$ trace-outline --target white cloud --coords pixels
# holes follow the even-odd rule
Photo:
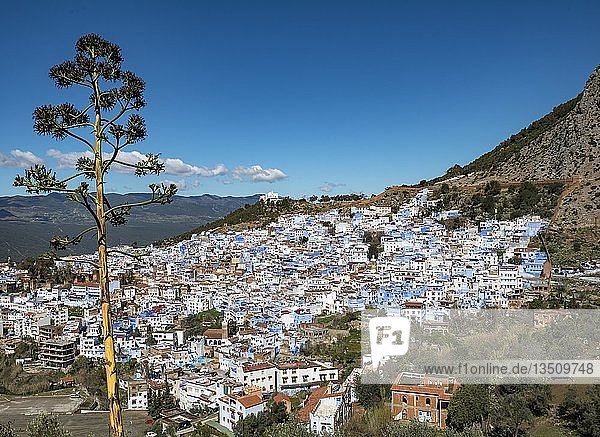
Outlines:
[[[200,166],[196,166],[186,163],[180,159],[176,158],[162,158],[161,156],[160,161],[164,163],[165,167],[164,173],[177,176],[192,176],[213,177],[226,174],[228,170],[223,164],[219,164],[212,169]],[[93,159],[93,155],[91,151],[77,152],[64,152],[54,149],[49,149],[47,155],[53,158],[57,161],[57,169],[70,169],[75,168],[78,158],[84,156]],[[143,153],[136,151],[125,152],[121,151],[117,159],[130,164],[134,164],[147,158]],[[123,173],[133,173],[134,169],[123,165],[115,164],[113,166],[114,170]],[[104,159],[110,158],[111,154],[105,152]]]
[[[166,185],[174,184],[176,185],[179,192],[186,191],[190,188],[190,186],[187,181],[183,179],[177,181],[173,181],[168,179],[161,181]]]
[[[57,163],[56,169],[60,170],[69,169],[75,168],[78,158],[83,157],[87,157],[91,159],[95,156],[93,154],[91,151],[79,152],[63,152],[56,149],[49,149],[47,152],[47,156],[55,159]]]
[[[44,164],[44,160],[31,152],[27,151],[23,151],[18,149],[14,149],[10,151],[10,155],[6,155],[0,152],[0,167],[9,167],[28,168],[32,166],[37,164],[39,165]]]
[[[215,167],[211,168],[189,164],[178,158],[162,158],[161,156],[160,161],[164,163],[165,168],[164,174],[182,177],[216,177],[226,175],[230,173],[225,164],[217,164]],[[289,176],[282,171],[276,168],[265,169],[259,165],[251,166],[238,166],[231,173],[231,177],[235,180],[249,182],[273,182],[285,179]],[[57,161],[56,168],[60,170],[75,168],[78,158],[84,156],[89,158],[93,158],[92,151],[70,152],[65,152],[55,149],[49,149],[46,154]],[[122,152],[119,153],[118,159],[129,164],[134,164],[145,159],[145,155],[138,151]],[[124,165],[114,164],[113,168],[116,172],[133,174],[133,169]],[[222,182],[228,184],[233,182],[230,178]],[[109,159],[111,155],[105,152],[104,159]],[[185,187],[190,189],[190,184],[186,182]],[[194,188],[198,186],[199,182],[195,182]]]
[[[226,174],[228,170],[223,164],[219,164],[211,169],[204,167],[188,164],[177,158],[167,158],[162,160],[165,165],[165,173],[174,175],[187,176],[192,176],[213,177]]]
[[[240,181],[263,182],[268,182],[270,183],[285,179],[289,176],[277,168],[267,169],[263,169],[259,164],[247,167],[243,166],[239,166],[234,169],[232,173],[233,178]]]
[[[328,193],[334,190],[335,188],[347,186],[345,185],[347,184],[341,183],[324,182],[319,188],[322,192]]]

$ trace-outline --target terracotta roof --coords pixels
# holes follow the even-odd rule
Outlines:
[[[99,283],[93,282],[77,282],[72,285],[77,286],[82,286],[91,287],[95,287],[99,288],[100,287]]]
[[[223,329],[209,328],[204,331],[203,336],[207,338],[216,339],[222,339],[223,335]]]
[[[252,393],[247,395],[240,397],[237,399],[245,408],[249,408],[257,405],[261,403],[262,403],[262,397],[260,394],[256,393]]]
[[[267,362],[265,363],[260,363],[256,364],[244,365],[243,368],[244,372],[248,372],[262,370],[275,367],[273,364]]]
[[[391,392],[396,392],[416,394],[429,395],[437,396],[442,399],[447,400],[451,399],[453,394],[446,391],[448,386],[435,387],[431,386],[417,385],[400,385],[394,384],[391,388]]]
[[[303,407],[299,411],[297,417],[299,421],[304,422],[308,422],[310,419],[310,413],[314,410],[318,403],[320,399],[326,396],[328,391],[328,386],[319,387],[310,394]]]
[[[280,402],[282,402],[291,401],[290,397],[282,393],[278,393],[272,397],[273,401],[277,403]]]
[[[242,329],[244,330],[239,330],[238,334],[241,335],[250,335],[254,334],[259,333],[259,331],[255,329]]]

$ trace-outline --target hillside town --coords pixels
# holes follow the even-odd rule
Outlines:
[[[298,417],[312,432],[331,433],[341,428],[350,418],[356,395],[354,387],[361,372],[361,362],[350,368],[306,354],[307,346],[337,341],[321,322],[324,316],[351,314],[370,308],[403,314],[422,324],[449,308],[519,308],[544,293],[552,270],[542,247],[532,247],[531,241],[548,223],[538,217],[523,217],[510,221],[490,220],[451,230],[443,224],[461,212],[440,210],[425,188],[400,207],[355,205],[344,211],[333,209],[318,215],[283,215],[266,227],[236,232],[224,230],[193,235],[191,239],[166,247],[120,248],[111,256],[111,291],[118,362],[138,362],[135,371],[120,381],[127,409],[148,411],[157,393],[168,391],[177,407],[161,412],[163,426],[176,424],[181,433],[202,419],[210,416],[223,432],[231,432],[238,421],[265,410],[272,399],[292,409],[292,397],[301,392],[306,394],[298,406]],[[23,339],[39,344],[39,357],[20,360],[25,370],[44,368],[66,371],[81,356],[100,363],[104,358],[99,307],[100,292],[95,270],[87,263],[95,254],[56,261],[58,267],[70,267],[75,279],[68,285],[34,284],[26,271],[5,265],[0,273],[0,345],[9,356]],[[392,388],[392,409],[395,420],[418,420],[444,427],[445,411],[450,398],[449,381],[432,381],[422,375],[403,375],[419,382],[410,384],[399,380]],[[402,401],[420,394],[424,405],[402,408]],[[269,192],[259,201],[278,203],[279,195]],[[219,315],[210,324],[195,316],[208,314]],[[13,293],[22,286],[27,292]]]

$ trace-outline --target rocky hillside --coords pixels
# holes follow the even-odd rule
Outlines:
[[[582,93],[575,98],[555,108],[552,112],[502,143],[491,151],[464,167],[456,166],[450,169],[445,176],[436,180],[437,184],[444,181],[452,185],[463,187],[481,185],[493,180],[503,183],[516,183],[526,181],[532,181],[553,183],[560,182],[565,184],[565,188],[559,200],[556,212],[553,217],[553,224],[561,228],[579,228],[600,225],[600,67],[597,67],[591,75]]]

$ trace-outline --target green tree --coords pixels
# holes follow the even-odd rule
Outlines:
[[[168,386],[164,388],[156,390],[150,389],[148,391],[148,416],[155,418],[159,417],[162,411],[172,409],[177,407],[175,399],[171,393]]]
[[[105,194],[105,175],[114,166],[129,169],[138,176],[161,173],[164,169],[158,155],[149,154],[137,162],[130,161],[122,150],[146,138],[145,120],[136,112],[145,106],[144,94],[145,82],[133,73],[122,69],[123,58],[118,46],[94,34],[81,36],[75,46],[75,58],[51,67],[49,75],[58,88],[76,87],[89,94],[89,101],[78,108],[73,104],[43,105],[35,109],[33,115],[35,132],[41,135],[48,135],[57,140],[70,139],[84,146],[86,150],[78,160],[76,166],[77,172],[65,178],[59,178],[54,171],[42,165],[36,165],[25,171],[24,176],[16,176],[14,186],[25,187],[28,193],[64,193],[68,199],[81,205],[90,214],[94,224],[75,236],[56,236],[51,239],[51,250],[43,258],[58,259],[57,252],[72,244],[78,244],[86,234],[95,233],[98,247],[98,263],[89,261],[99,272],[107,389],[109,403],[111,435],[120,437],[124,435],[119,398],[109,287],[107,232],[107,221],[114,226],[126,224],[128,214],[133,207],[157,203],[168,203],[176,192],[176,185],[150,184],[151,196],[146,200],[129,204],[111,205]],[[86,179],[92,182],[92,188]]]
[[[20,341],[15,348],[14,358],[36,358],[38,354],[38,345],[34,340],[30,338],[24,338],[23,341]]]
[[[118,363],[117,366],[118,371],[120,375],[125,375],[130,376],[134,374],[135,374],[136,370],[140,367],[139,364],[135,358],[130,359],[130,360]]]
[[[488,196],[495,196],[501,193],[501,186],[499,182],[495,180],[494,180],[487,182],[484,189],[484,193]]]
[[[172,409],[177,407],[177,405],[176,401],[174,397],[171,393],[169,388],[167,385],[161,392],[161,400],[162,408],[163,410],[167,410]]]
[[[303,424],[296,422],[291,421],[286,423],[277,424],[270,427],[264,432],[264,437],[318,437],[318,435],[308,430],[305,424]]]
[[[379,437],[385,435],[386,431],[392,422],[392,414],[389,406],[382,403],[367,409],[364,416],[365,432],[366,435]]]
[[[160,412],[158,401],[154,390],[150,388],[148,388],[148,398],[147,403],[148,407],[147,411],[149,416],[153,418],[157,418],[159,416]]]
[[[453,396],[448,409],[447,423],[449,427],[459,431],[462,431],[478,423],[484,430],[488,430],[490,426],[490,418],[493,408],[493,400],[491,387],[484,385],[462,385]]]
[[[240,420],[235,424],[233,428],[233,432],[235,437],[261,437],[265,429],[270,425],[260,420],[258,416],[254,414],[250,414],[250,415]],[[261,414],[261,419],[263,417]]]
[[[360,382],[360,377],[357,377],[358,381],[355,381],[355,390],[359,403],[366,408],[370,408],[383,402],[390,399],[391,395],[391,386],[383,384],[364,384]]]
[[[587,394],[589,401],[586,407],[583,420],[580,426],[580,430],[585,429],[592,430],[591,437],[600,437],[600,385],[590,385],[587,390]]]
[[[271,402],[264,411],[260,412],[256,415],[252,414],[241,420],[236,423],[233,430],[236,437],[262,437],[264,432],[271,426],[287,422],[289,418],[284,403]]]
[[[550,403],[552,399],[552,393],[549,385],[541,385],[529,385],[521,386],[521,392],[523,397],[527,404],[527,408],[531,411],[534,416],[539,417],[547,414],[550,408]]]
[[[182,326],[185,331],[185,337],[188,338],[202,335],[206,329],[213,328],[217,329],[221,328],[224,317],[222,313],[215,309],[211,309],[196,314],[190,315],[183,319]]]
[[[56,416],[44,414],[40,414],[29,423],[27,427],[27,437],[69,437],[72,435],[65,429]]]
[[[560,418],[570,427],[576,427],[581,419],[584,415],[584,405],[585,405],[579,397],[577,391],[576,386],[570,385],[566,391],[564,399],[559,405],[557,411]]]
[[[466,431],[476,426],[487,435],[497,437],[526,435],[535,417],[547,414],[551,397],[550,387],[542,385],[499,385],[495,386],[481,385],[463,385],[455,394],[450,403],[446,422],[451,429],[460,432]]]
[[[516,437],[526,435],[529,427],[532,423],[534,416],[530,409],[526,398],[518,393],[511,393],[501,398],[498,403],[494,424],[494,435],[500,437],[508,436]]]
[[[269,409],[268,413],[270,421],[273,423],[282,423],[286,422],[289,418],[287,411],[286,406],[284,402],[274,402],[269,405]]]
[[[157,343],[156,339],[153,336],[153,331],[152,326],[148,325],[146,331],[146,342],[145,340],[146,345],[151,346],[156,345]]]
[[[238,331],[238,327],[237,323],[234,319],[230,319],[227,323],[228,336],[231,337],[235,336],[236,335]]]
[[[209,426],[204,424],[197,424],[194,431],[191,435],[191,437],[212,437],[215,430]]]
[[[402,423],[401,421],[388,425],[382,436],[385,437],[444,437],[444,432],[434,427],[417,422]]]
[[[33,279],[40,280],[46,280],[51,279],[54,267],[54,263],[51,259],[45,258],[36,258],[31,256],[24,259],[18,266],[20,269],[27,270]]]
[[[10,422],[5,424],[1,423],[0,424],[0,437],[17,437],[16,433],[13,428],[11,423]]]

